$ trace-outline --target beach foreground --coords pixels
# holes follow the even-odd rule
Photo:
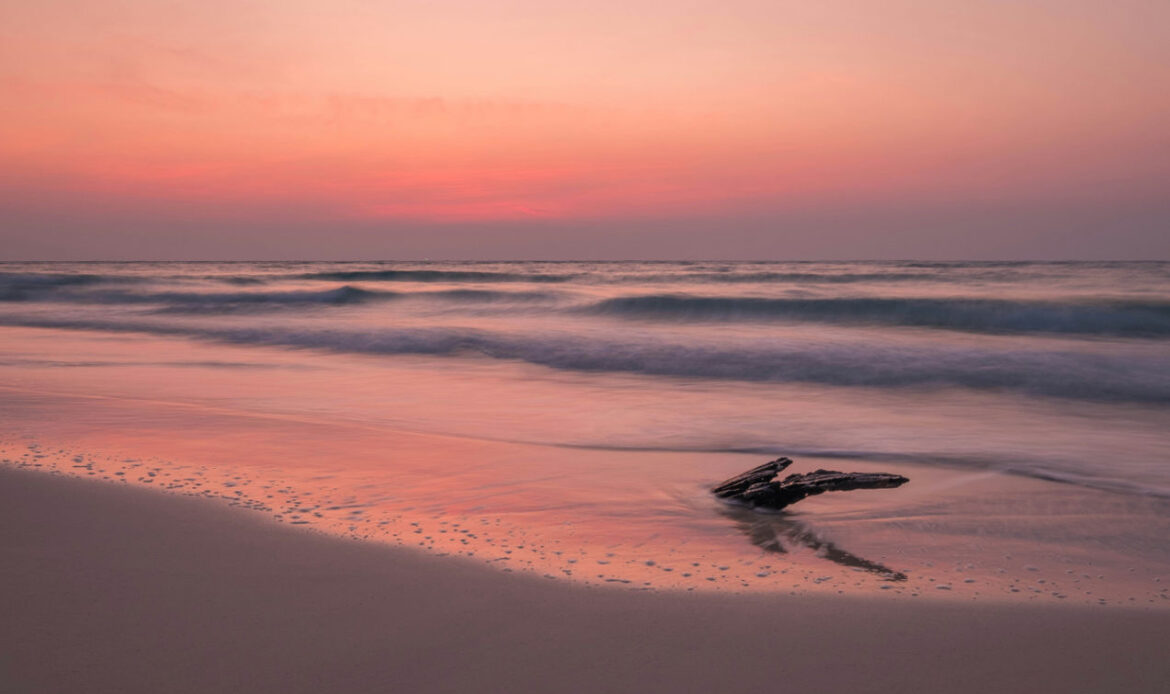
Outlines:
[[[169,692],[432,691],[746,691],[761,687],[806,692],[1038,692],[1162,692],[1170,682],[1170,622],[1164,611],[1065,605],[1010,605],[876,600],[853,596],[724,595],[594,588],[490,570],[469,561],[342,539],[276,524],[256,514],[197,499],[27,471],[0,469],[0,520],[3,680],[5,691]]]

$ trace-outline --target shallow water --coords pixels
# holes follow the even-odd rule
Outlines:
[[[457,545],[435,551],[508,555],[462,532],[413,533],[428,522],[496,523],[545,546],[527,568],[564,576],[566,547],[584,548],[598,570],[588,577],[672,588],[694,583],[750,588],[784,569],[767,557],[809,555],[797,587],[816,587],[821,563],[906,592],[926,563],[953,563],[981,575],[967,590],[1010,592],[1011,566],[991,568],[983,547],[976,563],[928,538],[994,536],[996,551],[1012,545],[1051,569],[1074,556],[1154,580],[1169,556],[1163,515],[1170,479],[1170,265],[1162,263],[803,263],[779,264],[679,263],[145,263],[21,264],[0,265],[0,378],[7,459],[76,473],[181,483],[175,469],[196,469],[218,481],[198,486],[303,524],[430,547],[458,533]],[[798,515],[768,519],[720,507],[707,497],[704,486],[760,462],[775,452],[812,465],[909,472],[913,483],[900,490],[827,496],[802,502]],[[298,514],[242,489],[279,480],[297,495],[330,493],[330,504]],[[377,521],[322,510],[329,506],[359,510]],[[130,466],[155,456],[153,478]],[[1144,587],[1128,584],[1118,595],[1149,597]],[[964,528],[979,513],[986,525]]]
[[[298,263],[130,263],[126,264],[7,264],[0,267],[0,325],[65,328],[97,335],[107,331],[252,345],[371,355],[371,366],[410,363],[410,378],[393,397],[360,383],[339,383],[332,402],[299,403],[287,392],[280,406],[345,412],[429,432],[577,446],[693,450],[746,450],[883,460],[892,457],[1037,475],[1105,488],[1170,495],[1170,263],[800,263],[796,264],[652,263],[374,264]],[[46,357],[10,342],[1,359],[7,368],[36,367]],[[275,365],[259,354],[246,364],[221,364],[227,381],[249,368],[295,368],[295,359]],[[158,362],[163,355],[134,353],[114,359]],[[100,369],[97,361],[61,367]]]

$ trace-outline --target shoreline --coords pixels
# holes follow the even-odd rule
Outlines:
[[[998,605],[874,600],[853,596],[722,595],[611,590],[504,573],[415,551],[339,539],[286,527],[214,502],[0,467],[3,562],[5,680],[17,691],[318,691],[330,687],[353,690],[390,687],[416,690],[577,691],[621,690],[698,691],[783,685],[807,691],[1162,691],[1170,679],[1164,648],[1170,641],[1170,621],[1161,610],[1040,605]]]
[[[720,386],[573,376],[472,359],[453,362],[422,357],[390,359],[138,336],[4,328],[0,461],[186,494],[216,497],[290,524],[389,545],[471,558],[500,572],[529,573],[575,583],[696,592],[882,596],[923,601],[1135,605],[1170,608],[1170,500],[1108,492],[970,467],[935,466],[922,457],[917,435],[896,448],[910,457],[874,460],[796,456],[795,472],[828,469],[902,474],[912,481],[898,489],[819,495],[780,515],[742,513],[711,498],[709,486],[775,457],[732,450],[614,449],[563,445],[594,430],[617,442],[639,430],[664,441],[680,432],[675,414],[695,408],[724,422],[729,413],[751,413],[746,440],[768,422],[789,422],[792,430],[775,437],[799,441],[801,427],[815,421],[843,428],[842,442],[882,436],[908,423],[904,413],[874,418],[880,401],[847,402],[842,393],[742,385],[729,390]],[[1006,426],[1015,409],[999,410],[987,395],[955,395],[949,416],[912,418],[916,429],[945,425],[956,413],[981,419],[979,427],[954,429],[959,449],[973,446],[960,435]],[[986,445],[1008,457],[1046,440],[1045,419],[1024,419],[1034,431],[1022,449],[994,436]],[[808,421],[798,413],[811,401],[820,414]],[[902,395],[895,404],[921,410]]]
[[[0,388],[0,463],[200,497],[252,510],[259,518],[377,544],[460,558],[498,573],[631,590],[808,597],[850,595],[872,600],[1022,605],[1040,603],[1170,608],[1170,501],[1080,487],[983,469],[932,465],[914,457],[881,461],[797,456],[796,473],[824,468],[902,474],[912,481],[897,489],[818,495],[783,514],[756,513],[721,504],[708,493],[711,485],[774,457],[763,453],[597,448],[478,436],[467,411],[448,411],[447,400],[490,390],[520,405],[499,422],[532,435],[524,418],[549,403],[564,403],[564,387],[595,403],[597,386],[472,362],[450,375],[426,358],[375,362],[365,358],[152,339],[6,330],[14,366]],[[739,393],[716,397],[702,389],[681,389],[678,408],[710,401],[749,412]],[[643,402],[619,381],[602,389],[618,399]],[[846,427],[855,411],[848,408],[835,414]],[[621,431],[628,423],[600,420],[594,423]],[[566,410],[562,422],[589,418]],[[21,361],[35,351],[40,368]]]
[[[0,468],[35,471],[206,500],[249,511],[265,522],[317,531],[325,535],[464,560],[498,573],[521,574],[575,584],[643,590],[805,596],[854,595],[891,601],[966,602],[1014,605],[1043,603],[1170,608],[1170,590],[1163,581],[1166,513],[1148,508],[1150,500],[984,471],[969,472],[887,463],[880,468],[906,474],[915,481],[899,489],[816,496],[805,501],[795,514],[763,514],[717,502],[697,480],[719,465],[730,473],[758,461],[754,457],[565,451],[559,480],[514,479],[504,500],[485,503],[479,493],[485,483],[500,489],[499,466],[522,462],[533,472],[543,466],[543,447],[452,439],[426,434],[398,433],[365,445],[346,440],[347,451],[395,450],[393,473],[356,460],[330,468],[231,463],[245,445],[258,461],[277,461],[290,448],[269,448],[294,430],[278,419],[230,416],[204,422],[184,407],[181,415],[196,428],[217,431],[215,442],[198,441],[163,420],[163,429],[113,449],[104,447],[107,437],[9,436],[0,439]],[[659,456],[657,468],[680,462],[691,467],[690,480],[665,490],[633,478],[633,488],[612,487],[614,505],[606,511],[576,505],[599,497],[600,488],[568,505],[548,507],[538,495],[587,479],[594,468],[621,475],[649,455]],[[439,460],[481,460],[450,480],[430,481]],[[324,450],[343,434],[330,424],[294,441]],[[1124,553],[1112,550],[1112,541],[1127,537]],[[848,467],[877,472],[874,466],[850,461]],[[146,413],[137,406],[114,421]],[[802,459],[804,469],[832,462]],[[342,468],[359,472],[344,478]],[[428,502],[437,493],[444,502]]]

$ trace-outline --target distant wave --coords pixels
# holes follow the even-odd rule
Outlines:
[[[0,300],[10,301],[23,300],[36,297],[40,293],[63,288],[92,286],[101,284],[132,283],[144,281],[140,277],[123,275],[103,275],[88,273],[24,272],[0,272]]]
[[[518,263],[480,267],[474,264],[456,264],[356,267],[343,264],[279,263],[219,264],[217,274],[207,274],[203,264],[165,263],[146,266],[131,264],[132,273],[95,274],[90,264],[74,265],[72,271],[59,271],[46,264],[17,271],[0,271],[0,296],[6,292],[109,283],[167,281],[209,281],[239,285],[260,285],[288,280],[307,280],[353,282],[541,283],[630,284],[744,284],[813,285],[905,283],[963,284],[972,281],[1027,283],[1052,274],[1066,279],[1075,271],[1122,273],[1148,281],[1163,281],[1170,277],[1170,266],[1165,263],[910,263],[585,263]],[[236,268],[246,268],[252,272],[243,274]]]
[[[251,276],[237,275],[233,276],[217,275],[211,275],[198,278],[199,279],[215,281],[237,285],[257,285],[266,283],[271,279],[263,276]]]
[[[872,282],[928,281],[941,278],[937,273],[918,273],[896,272],[876,273],[842,272],[740,272],[721,272],[668,273],[654,274],[639,274],[623,276],[624,281],[652,282],[657,281],[710,283],[849,283]]]
[[[166,305],[162,312],[221,312],[236,309],[266,309],[299,306],[344,306],[365,304],[376,301],[385,301],[399,298],[398,294],[391,292],[371,291],[349,286],[322,291],[245,292],[225,293],[199,293],[171,292],[106,294],[100,298],[107,303],[161,303]]]
[[[137,297],[146,301],[206,303],[305,303],[350,304],[397,298],[398,294],[392,292],[372,291],[346,285],[331,290],[317,291],[249,292],[225,293],[201,293],[161,292],[141,295]],[[123,299],[134,295],[122,294]]]
[[[291,275],[290,278],[347,281],[454,282],[513,282],[558,283],[575,281],[609,283],[834,283],[925,281],[944,279],[939,273],[917,272],[813,272],[767,271],[745,272],[730,270],[726,272],[680,272],[673,270],[658,272],[614,272],[611,267],[607,271],[563,273],[480,271],[466,270],[422,270],[418,269],[329,271]]]
[[[81,285],[91,284],[122,278],[92,274],[66,273],[23,273],[0,272],[0,286],[15,288],[30,288]]]
[[[743,272],[680,272],[676,271],[616,273],[610,267],[605,271],[562,273],[407,269],[332,271],[298,274],[294,278],[346,281],[460,282],[514,282],[559,283],[577,280],[608,283],[651,282],[712,283],[756,283],[779,282],[841,283],[924,280],[938,279],[937,273],[911,272],[799,272],[777,271]]]
[[[257,292],[191,292],[167,291],[145,292],[107,289],[97,290],[56,292],[49,295],[38,295],[33,298],[42,301],[84,303],[111,305],[126,304],[167,304],[173,307],[223,307],[243,305],[262,306],[327,304],[332,305],[358,304],[371,301],[397,298],[397,293],[366,290],[349,286],[343,286],[334,289],[320,291],[304,290]],[[29,297],[17,296],[15,300],[22,300]],[[10,301],[14,298],[0,297]]]
[[[1003,333],[1053,333],[1137,337],[1170,337],[1170,303],[1154,301],[1103,301],[1072,303],[986,299],[884,298],[791,298],[722,297],[663,294],[621,297],[605,300],[589,308],[591,312],[620,317],[684,321],[782,320],[864,325],[922,327],[974,332]]]
[[[47,294],[30,295],[22,292],[12,296],[0,295],[0,301],[23,301],[33,299],[42,301],[112,305],[137,304],[162,304],[162,312],[227,312],[240,309],[251,310],[288,307],[357,305],[373,302],[401,299],[418,299],[441,300],[459,303],[486,303],[505,302],[528,303],[552,300],[557,295],[545,292],[511,292],[470,289],[459,289],[406,293],[367,289],[345,285],[334,289],[316,290],[210,292],[160,291],[130,291],[118,289],[62,290]]]
[[[498,302],[509,303],[547,302],[558,298],[558,294],[551,292],[519,291],[502,291],[467,289],[452,289],[446,290],[408,293],[401,296],[408,298],[431,299],[439,299],[459,302],[494,303]]]
[[[565,282],[578,278],[580,273],[564,274],[458,270],[448,270],[389,269],[385,270],[343,270],[306,273],[294,276],[300,279],[346,281],[427,282],[540,282],[554,283]]]
[[[720,347],[667,342],[514,335],[454,328],[389,329],[364,331],[285,328],[219,328],[129,320],[78,320],[7,316],[0,323],[25,326],[137,332],[184,336],[242,344],[266,345],[371,354],[472,355],[525,362],[563,370],[628,373],[698,379],[724,379],[754,382],[804,383],[863,388],[950,387],[1003,391],[1075,400],[1170,404],[1170,358],[1130,355],[1103,355],[1077,351],[993,350],[971,348],[850,346],[796,343]]]

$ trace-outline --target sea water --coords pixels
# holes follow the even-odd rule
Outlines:
[[[51,397],[82,396],[92,400],[73,420],[112,418],[99,428],[126,433],[127,421],[112,414],[111,399],[296,420],[307,425],[338,422],[370,432],[405,432],[454,440],[533,446],[544,452],[505,477],[511,487],[556,478],[555,494],[572,497],[584,516],[605,506],[599,497],[626,499],[629,518],[651,479],[716,482],[735,467],[777,455],[867,463],[875,470],[897,463],[921,468],[1054,481],[1134,500],[1170,498],[1170,263],[701,262],[362,262],[236,263],[9,263],[0,265],[0,376],[11,422],[49,419],[36,405]],[[360,457],[334,438],[336,456],[318,463],[343,469]],[[395,476],[398,463],[366,460],[362,474]],[[609,457],[573,457],[582,450],[612,453]],[[675,509],[683,519],[695,506],[688,500]],[[590,481],[575,487],[567,470]]]

